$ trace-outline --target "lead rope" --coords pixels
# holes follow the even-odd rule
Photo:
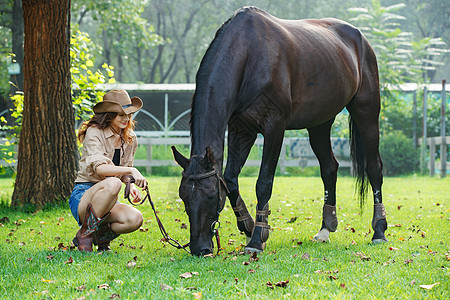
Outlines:
[[[147,198],[148,198],[158,224],[158,226],[163,237],[162,241],[166,242],[170,245],[178,249],[182,249],[186,251],[187,253],[191,254],[191,252],[186,248],[189,246],[189,242],[184,245],[183,245],[178,241],[174,239],[169,236],[157,213],[149,192],[148,188],[147,186],[144,190],[146,191],[146,195],[143,200],[139,203],[137,204],[133,203],[129,197],[130,189],[130,183],[134,183],[134,179],[130,179],[132,180],[127,181],[126,187],[125,189],[124,196],[132,205],[137,206],[138,206],[144,203]]]

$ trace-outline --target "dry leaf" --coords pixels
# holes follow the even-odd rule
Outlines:
[[[193,293],[193,295],[195,298],[196,299],[201,299],[202,297],[202,292],[196,292],[198,293]]]
[[[109,289],[110,288],[108,284],[107,283],[103,283],[105,284],[98,285],[98,289]]]
[[[310,257],[309,253],[305,253],[302,257],[303,260],[309,260],[310,258]]]
[[[161,290],[164,291],[168,290],[172,290],[174,289],[170,286],[162,283],[160,285]]]
[[[47,280],[43,278],[41,278],[41,281],[47,283],[55,283],[55,281],[51,280]]]
[[[257,271],[253,269],[249,269],[248,272],[249,273],[254,273]]]
[[[70,256],[68,260],[63,263],[68,264],[74,263],[73,262],[73,260],[71,256]]]
[[[111,299],[120,298],[122,297],[118,294],[114,293],[109,297]]]
[[[127,263],[127,267],[129,268],[133,268],[138,264],[134,261],[130,261]]]
[[[188,272],[184,273],[178,276],[183,278],[187,279],[185,278],[191,278],[194,274],[193,272]],[[195,274],[196,275],[199,275],[197,274],[199,273]]]
[[[416,283],[416,281],[414,278],[410,283],[411,287],[412,286]]]
[[[428,285],[420,285],[420,287],[427,290],[431,290],[434,286],[436,286],[440,284],[439,282],[436,283]]]
[[[78,291],[84,291],[86,288],[86,286],[84,285],[74,288]]]

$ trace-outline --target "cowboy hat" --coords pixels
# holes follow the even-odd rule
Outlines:
[[[93,106],[93,110],[95,114],[110,112],[123,113],[127,115],[135,112],[140,109],[143,105],[142,100],[138,97],[134,97],[130,99],[129,95],[128,95],[127,91],[123,90],[111,90],[103,96],[103,101],[99,102]]]

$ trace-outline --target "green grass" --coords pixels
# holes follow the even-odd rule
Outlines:
[[[220,236],[223,249],[219,255],[213,258],[190,257],[186,252],[164,245],[159,241],[161,237],[153,214],[148,203],[140,207],[145,219],[142,230],[120,237],[112,243],[112,253],[86,254],[67,248],[78,228],[67,206],[28,214],[0,206],[0,218],[7,217],[11,220],[0,227],[0,299],[74,299],[82,297],[89,299],[105,299],[119,295],[124,299],[193,299],[197,296],[206,299],[444,299],[450,298],[450,225],[450,178],[443,179],[424,177],[384,178],[384,202],[387,210],[389,227],[386,233],[390,243],[370,246],[372,206],[368,200],[362,215],[354,198],[354,180],[349,177],[339,177],[338,182],[338,231],[330,235],[332,242],[328,244],[312,243],[311,239],[320,227],[322,203],[322,184],[320,178],[276,177],[270,207],[272,211],[269,222],[273,229],[264,253],[258,255],[258,261],[250,261],[250,256],[239,254],[246,240],[236,229],[234,215],[228,203],[220,217],[221,225]],[[188,223],[183,204],[177,200],[178,177],[150,177],[149,181],[153,199],[162,220],[171,236],[187,243],[189,236],[188,229],[181,229],[181,223]],[[254,191],[256,177],[242,177],[240,181],[242,196],[253,212],[256,202]],[[0,179],[0,197],[3,203],[12,195],[12,180]],[[288,281],[286,287],[269,288],[266,284]],[[185,272],[199,272],[191,278],[179,277]],[[440,283],[429,290],[419,286]],[[107,283],[109,288],[103,290],[98,286]],[[161,285],[171,286],[171,290],[162,290]],[[129,267],[128,262],[136,262],[137,266]],[[294,217],[298,217],[294,223],[287,223]]]

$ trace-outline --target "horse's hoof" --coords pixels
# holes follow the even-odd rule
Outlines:
[[[244,249],[246,253],[254,253],[254,252],[258,253],[262,253],[263,251],[263,250],[251,247],[245,247],[245,249]]]
[[[330,233],[328,229],[324,228],[323,228],[314,236],[313,240],[314,242],[329,243],[330,241],[329,237],[329,233]]]
[[[254,252],[258,253],[262,253],[264,250],[266,245],[265,241],[263,244],[262,242],[262,246],[261,249],[256,247],[250,246],[246,246],[244,249],[245,253],[254,253]]]
[[[386,239],[375,239],[371,241],[372,245],[383,244],[383,243],[387,243],[389,241]]]

